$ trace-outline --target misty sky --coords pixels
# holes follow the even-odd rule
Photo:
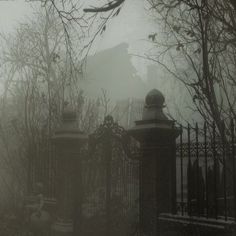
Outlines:
[[[106,30],[102,36],[98,38],[93,48],[93,52],[102,50],[113,47],[123,42],[127,42],[129,45],[129,53],[134,54],[138,54],[142,55],[150,49],[151,45],[147,40],[147,36],[155,30],[155,26],[152,21],[148,15],[146,10],[145,1],[141,0],[128,0],[124,5],[119,15],[111,20],[107,26]],[[18,23],[26,20],[26,18],[32,16],[33,10],[31,4],[35,7],[37,6],[36,3],[32,4],[27,3],[23,0],[10,0],[6,1],[0,0],[0,31],[5,33],[11,32],[16,28]],[[133,56],[132,62],[136,68],[139,75],[145,80],[146,78],[146,65],[151,63]]]
[[[123,43],[127,43],[128,47],[128,53],[131,55],[135,54],[142,55],[149,52],[152,52],[153,45],[148,40],[148,35],[151,33],[159,32],[158,37],[161,37],[160,28],[157,23],[154,22],[147,10],[148,7],[146,1],[140,0],[127,0],[123,6],[122,10],[118,16],[111,19],[107,25],[106,30],[102,35],[98,37],[91,50],[91,54],[98,53],[107,49],[115,47]],[[151,62],[134,56],[131,57],[131,62],[136,70],[135,74],[143,81],[152,80],[152,82],[146,83],[147,87],[157,88],[165,95],[167,107],[169,108],[172,114],[174,114],[177,106],[181,104],[181,109],[185,109],[189,104],[190,99],[186,99],[187,93],[185,89],[167,73],[163,71],[163,68],[155,64],[155,72],[150,76],[150,72],[147,67],[152,64]],[[33,10],[29,3],[28,3],[23,0],[4,1],[0,0],[0,32],[12,32],[17,26],[18,22],[22,22],[28,17],[32,17]],[[134,90],[134,86],[124,86],[130,91],[129,96],[133,96],[135,94]],[[85,2],[92,6],[91,1],[98,1],[96,0],[86,0]],[[139,95],[144,97],[143,92]],[[99,86],[95,84],[100,92]],[[116,76],[120,77],[120,72]],[[121,92],[120,96],[123,96]]]

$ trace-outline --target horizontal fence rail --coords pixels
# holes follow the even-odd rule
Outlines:
[[[236,220],[236,203],[235,158],[235,130],[234,121],[231,121],[227,128],[223,125],[219,128],[213,123],[209,125],[205,124],[200,128],[197,123],[193,128],[189,125],[186,127],[180,126],[181,132],[176,147],[176,160],[177,206],[177,213],[183,216],[193,216],[226,220]]]

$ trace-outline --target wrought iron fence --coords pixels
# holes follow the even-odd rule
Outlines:
[[[177,144],[177,148],[176,152],[177,156],[177,213],[181,215],[195,216],[209,218],[228,220],[236,219],[236,191],[235,168],[235,130],[234,121],[231,122],[227,130],[223,125],[219,136],[215,123],[208,125],[205,123],[203,127],[199,128],[197,123],[194,128],[189,125],[185,128],[181,126],[180,128],[182,131]]]
[[[52,144],[50,140],[46,140],[44,146],[43,144],[39,147],[40,151],[38,155],[34,156],[34,155],[30,156],[30,158],[28,162],[27,174],[28,178],[28,193],[29,195],[33,194],[35,186],[39,182],[43,184],[43,192],[45,197],[49,200],[55,199],[56,198],[55,187],[56,175],[57,165],[54,151],[55,147]]]

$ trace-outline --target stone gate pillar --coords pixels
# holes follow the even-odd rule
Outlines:
[[[83,133],[77,128],[76,113],[69,109],[68,109],[63,112],[62,119],[62,123],[61,127],[57,130],[52,138],[55,146],[55,152],[57,165],[56,172],[56,201],[57,199],[56,221],[52,227],[52,236],[70,236],[74,234],[75,228],[75,218],[79,221],[81,210],[82,187],[81,168],[81,162],[80,150],[82,146],[87,140],[87,136]]]
[[[174,121],[168,119],[162,110],[164,106],[164,97],[160,91],[153,89],[147,95],[145,101],[145,106],[143,112],[142,120],[135,122],[135,126],[128,131],[134,138],[140,142],[141,148],[140,173],[140,227],[143,235],[158,235],[158,215],[161,213],[174,213],[176,208],[175,202],[176,200],[176,169],[175,146],[175,140],[178,135],[178,131],[174,125]]]

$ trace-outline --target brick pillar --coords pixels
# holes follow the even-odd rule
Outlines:
[[[161,213],[171,213],[175,212],[176,204],[175,206],[176,194],[176,169],[175,146],[175,140],[178,135],[178,131],[174,125],[174,121],[168,119],[163,112],[164,98],[160,91],[153,89],[148,94],[146,97],[142,120],[135,122],[135,126],[128,131],[134,138],[140,142],[141,148],[140,173],[140,225],[143,235],[158,235],[158,215]]]
[[[62,118],[62,123],[61,127],[57,130],[52,138],[55,146],[56,159],[57,163],[56,178],[56,201],[57,199],[56,221],[52,227],[52,236],[70,236],[74,234],[75,228],[75,219],[79,220],[81,211],[82,184],[81,171],[81,166],[80,162],[81,158],[80,154],[80,150],[82,146],[87,140],[87,136],[83,133],[77,128],[76,113],[68,109],[68,110],[63,113]]]

